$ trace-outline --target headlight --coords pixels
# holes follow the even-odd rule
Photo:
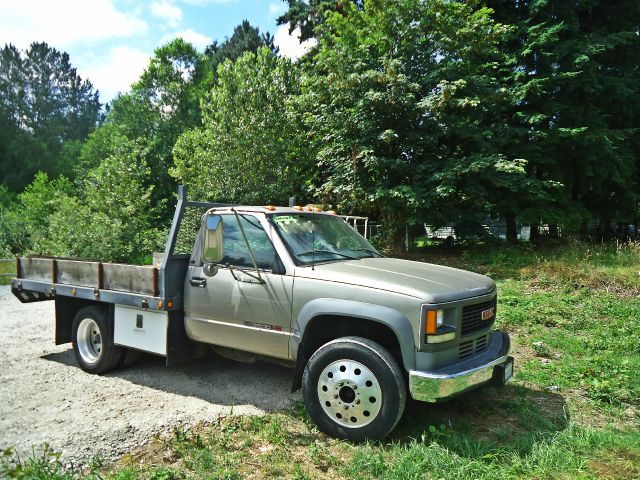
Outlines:
[[[440,343],[452,340],[455,338],[455,327],[445,324],[445,311],[441,309],[428,309],[426,305],[423,306],[425,331],[425,339],[426,343]]]

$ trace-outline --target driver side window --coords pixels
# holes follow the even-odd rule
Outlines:
[[[236,267],[253,268],[253,263],[241,231],[236,216],[227,214],[223,216],[223,250],[224,256],[220,263],[222,265],[228,264]],[[258,268],[270,270],[273,266],[276,253],[271,241],[257,219],[250,215],[238,215],[252,251],[255,257]]]

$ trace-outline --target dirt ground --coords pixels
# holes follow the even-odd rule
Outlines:
[[[154,434],[166,432],[179,425],[191,425],[229,414],[258,414],[287,407],[297,395],[289,393],[293,370],[266,363],[242,364],[213,355],[183,367],[167,369],[161,357],[147,356],[132,367],[114,371],[102,376],[89,375],[78,368],[70,344],[54,346],[54,304],[50,301],[22,305],[11,293],[9,287],[0,285],[0,448],[14,446],[22,457],[46,443],[62,454],[65,462],[83,464],[97,454],[109,462],[151,438]]]

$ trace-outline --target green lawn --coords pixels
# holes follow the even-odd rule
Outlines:
[[[2,464],[5,476],[16,472],[16,478],[111,478],[115,479],[250,478],[342,478],[379,479],[500,478],[568,479],[583,478],[640,479],[640,245],[595,247],[574,245],[547,249],[505,247],[442,254],[426,251],[410,255],[417,259],[452,265],[489,274],[499,283],[499,326],[512,335],[517,377],[504,389],[487,388],[444,404],[432,405],[410,402],[400,426],[388,441],[356,444],[330,439],[316,430],[301,405],[262,417],[231,417],[187,431],[177,431],[169,438],[158,438],[113,465],[101,465],[99,461],[84,472],[63,472],[58,461],[35,457],[18,466],[9,452]]]

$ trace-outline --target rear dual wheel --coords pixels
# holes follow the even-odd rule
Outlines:
[[[72,327],[72,337],[74,354],[81,369],[89,373],[104,373],[113,369],[118,366],[123,356],[123,347],[115,346],[109,333],[108,314],[104,309],[96,306],[82,308],[74,319]]]
[[[384,438],[395,428],[403,413],[406,401],[406,388],[403,374],[395,360],[388,351],[375,342],[361,337],[343,337],[326,344],[315,352],[306,366],[303,378],[303,396],[310,415],[321,430],[332,436],[355,441]]]

